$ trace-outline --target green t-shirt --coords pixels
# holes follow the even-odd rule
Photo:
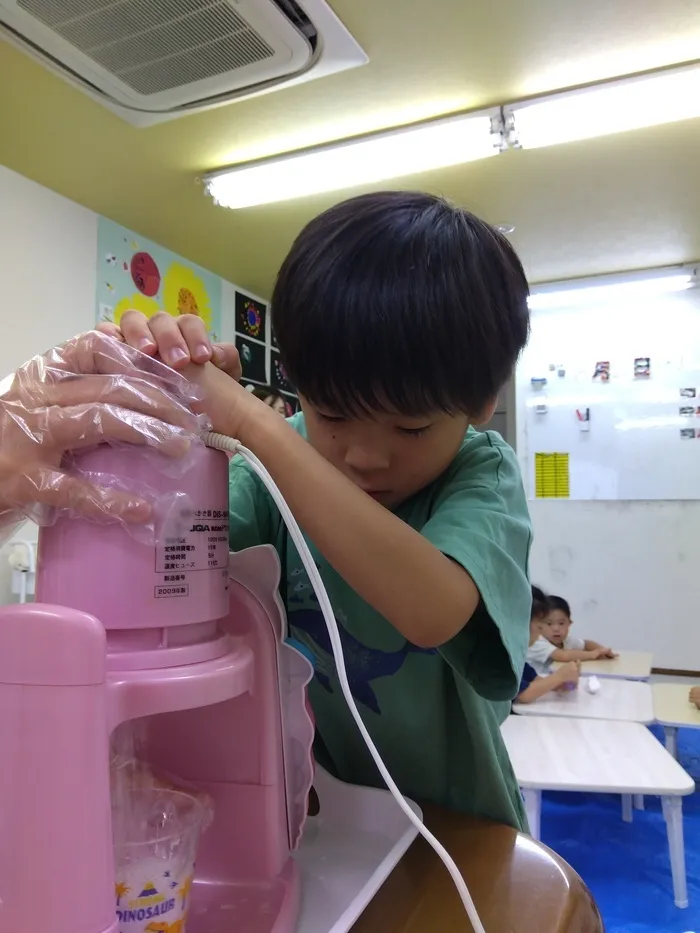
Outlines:
[[[467,571],[481,594],[481,605],[461,631],[436,651],[416,648],[348,586],[308,541],[327,589],[341,633],[350,685],[361,715],[387,767],[403,793],[413,798],[523,828],[525,823],[521,798],[499,728],[518,689],[528,643],[531,594],[527,571],[531,534],[530,521],[515,454],[498,434],[469,430],[455,460],[440,478],[396,509],[394,513]],[[315,659],[315,676],[309,687],[317,728],[316,759],[343,781],[369,786],[384,785],[342,697],[323,617],[296,550],[267,491],[241,458],[234,458],[230,470],[230,541],[233,551],[265,543],[274,545],[283,564],[282,592],[288,614],[290,634],[309,648]],[[305,437],[304,415],[298,414],[289,423]]]

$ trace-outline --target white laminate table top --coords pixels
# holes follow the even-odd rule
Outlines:
[[[684,684],[668,683],[653,684],[652,690],[655,718],[661,725],[683,727],[700,728],[700,710],[689,701],[689,686]]]
[[[638,723],[602,720],[510,715],[500,728],[520,787],[547,790],[582,791],[622,794],[685,795],[695,791],[694,781],[645,726]]]
[[[617,658],[594,661],[585,661],[581,663],[581,674],[586,675],[594,674],[600,678],[615,678],[631,680],[646,680],[650,679],[653,658],[652,653],[632,651],[620,651]],[[559,663],[555,662],[553,668],[560,667]]]
[[[593,719],[617,720],[649,724],[655,720],[651,686],[647,682],[616,679],[600,680],[600,691],[592,695],[586,688],[585,678],[581,678],[578,689],[571,691],[553,691],[528,704],[514,704],[513,711],[519,715],[528,716],[558,716]]]

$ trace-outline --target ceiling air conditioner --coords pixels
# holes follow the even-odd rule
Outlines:
[[[367,57],[324,0],[0,0],[0,33],[134,125],[143,126],[366,64]]]

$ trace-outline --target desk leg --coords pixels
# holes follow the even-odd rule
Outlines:
[[[665,746],[668,752],[677,760],[678,758],[678,728],[674,726],[664,726],[665,740]]]
[[[673,883],[675,905],[679,908],[686,908],[688,904],[687,886],[683,831],[682,797],[662,797],[662,805],[666,823]]]
[[[631,823],[633,819],[632,794],[622,794],[622,819],[624,822]]]
[[[642,811],[645,809],[644,795],[640,794],[636,794],[634,797],[634,809]]]
[[[540,840],[541,828],[541,790],[529,788],[522,790],[522,793],[529,825],[530,833],[535,840]]]

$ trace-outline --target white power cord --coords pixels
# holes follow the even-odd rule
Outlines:
[[[272,477],[257,456],[236,440],[211,431],[203,436],[204,443],[209,447],[242,456],[261,479],[275,502],[295,544],[319,603],[327,627],[342,692],[352,716],[375,763],[387,787],[406,816],[435,851],[446,867],[457,889],[475,933],[485,933],[468,888],[456,864],[442,844],[425,826],[406,801],[385,765],[363,721],[353,698],[346,671],[342,643],[330,600],[318,570],[297,522]]]
[[[28,594],[34,594],[34,589],[36,570],[36,545],[32,542],[25,540],[14,540],[9,542],[8,562],[12,570],[13,578],[12,591],[19,596],[19,604],[26,604]]]

